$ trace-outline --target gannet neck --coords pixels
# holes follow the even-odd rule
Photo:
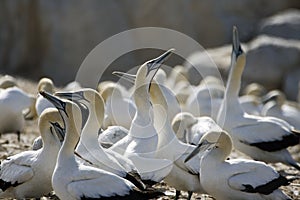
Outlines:
[[[103,121],[104,115],[104,104],[103,99],[99,96],[97,92],[95,91],[93,95],[85,95],[86,98],[88,102],[82,101],[87,107],[89,111],[89,114],[86,122],[82,130],[81,137],[79,145],[85,145],[82,143],[90,142],[88,143],[94,144],[98,139],[98,131],[101,127]]]
[[[65,139],[62,146],[59,154],[60,160],[62,160],[66,157],[74,157],[74,151],[78,142],[79,142],[81,126],[82,121],[81,117],[81,113],[79,107],[75,104],[67,100],[66,113],[60,111],[60,115],[62,116],[63,120],[65,123]]]
[[[114,98],[122,98],[123,96],[121,91],[119,87],[114,83],[115,84],[108,84],[104,87],[101,89],[100,94],[105,102],[107,102],[109,99]]]
[[[143,85],[142,87],[136,88],[133,94],[136,106],[136,116],[134,119],[137,117],[142,118],[145,122],[149,123],[153,118],[152,107],[149,98],[150,98],[147,89],[146,85]]]
[[[242,75],[246,62],[246,56],[244,52],[242,50],[240,45],[236,28],[234,28],[233,35],[233,48],[231,58],[231,64],[230,71],[225,91],[224,98],[219,111],[217,119],[217,123],[221,126],[225,125],[226,128],[228,122],[229,124],[232,119],[227,119],[229,115],[230,116],[234,115],[238,117],[242,116],[244,112],[239,102],[238,98],[241,85],[241,81]]]
[[[169,120],[168,111],[168,105],[163,93],[161,89],[160,88],[159,84],[152,82],[150,89],[151,102],[152,102],[154,114],[154,126],[158,134],[158,149],[162,148],[166,144],[171,142],[169,141],[175,142],[179,142],[172,128]]]
[[[232,56],[232,60],[230,73],[228,79],[227,85],[226,86],[225,95],[226,99],[230,100],[234,100],[238,98],[241,85],[241,80],[243,71],[245,66],[246,60],[246,55],[244,54],[240,54],[236,61],[234,55]]]
[[[57,150],[57,153],[60,147],[60,141],[56,134],[54,128],[50,126],[52,125],[49,123],[54,122],[52,123],[56,122],[60,124],[61,125],[63,124],[61,118],[57,109],[53,108],[47,108],[41,115],[38,123],[39,129],[43,143],[43,147],[42,148],[44,152],[48,152],[50,151]]]

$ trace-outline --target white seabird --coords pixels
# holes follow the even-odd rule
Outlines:
[[[22,111],[25,109],[30,107],[35,102],[35,98],[33,96],[26,93],[24,91],[17,87],[10,87],[8,88],[0,91],[0,109],[1,113],[0,118],[0,134],[7,133],[15,132],[18,136],[18,140],[20,140],[20,132],[23,131],[24,126],[25,122]]]
[[[56,195],[61,199],[75,200],[79,199],[145,199],[154,198],[162,193],[156,192],[140,191],[130,182],[112,173],[91,166],[87,166],[80,163],[75,159],[74,150],[80,138],[80,133],[82,125],[82,120],[81,111],[76,104],[68,100],[62,100],[45,92],[41,92],[42,95],[54,104],[59,111],[64,123],[65,134],[65,139],[59,152],[57,162],[52,177],[52,185]]]
[[[41,113],[47,108],[51,107],[53,108],[54,106],[48,100],[44,98],[39,94],[38,93],[38,98],[37,96],[35,107],[37,115],[40,116]],[[45,91],[51,94],[53,94],[54,90],[54,85],[51,79],[47,78],[42,78],[39,80],[38,87],[38,92]]]
[[[113,173],[130,181],[134,184],[140,189],[145,190],[145,185],[141,182],[140,177],[134,165],[130,160],[119,154],[109,149],[104,149],[99,145],[98,140],[98,130],[100,129],[104,116],[104,102],[102,98],[97,91],[89,88],[85,88],[80,90],[72,92],[59,92],[55,93],[55,97],[56,96],[70,100],[76,103],[80,108],[82,106],[81,113],[86,112],[88,113],[86,122],[83,126],[80,139],[78,144],[76,148],[76,152],[84,159],[90,161],[88,162],[93,164],[91,165],[96,167],[107,171]]]
[[[54,108],[53,104],[39,94],[37,96],[34,108],[31,108],[30,113],[35,113],[32,115],[36,115],[38,118],[44,110],[48,108]],[[42,78],[39,80],[38,87],[38,92],[45,91],[51,94],[53,94],[54,90],[54,86],[53,81],[49,78]],[[36,150],[40,149],[43,145],[43,143],[41,137],[42,136],[38,136],[33,142],[32,146],[32,150]]]
[[[284,120],[293,126],[297,129],[300,130],[300,106],[297,102],[287,101],[285,96],[282,92],[278,90],[276,90],[269,92],[264,98],[265,104],[263,107],[261,112],[262,116],[270,116],[279,118]]]
[[[197,117],[202,116],[209,116],[215,120],[216,120],[217,116],[222,100],[224,96],[224,86],[219,84],[200,84],[200,85],[192,90],[192,93],[188,98],[185,105],[186,109],[185,110],[191,113],[195,116]]]
[[[109,145],[111,146],[123,138],[127,135],[128,135],[128,130],[121,126],[109,126],[108,128],[100,133],[98,137],[98,143],[101,145]]]
[[[246,55],[241,48],[238,36],[237,28],[233,28],[233,46],[231,62],[231,67],[225,93],[225,96],[219,112],[217,123],[229,133],[233,140],[234,148],[256,160],[268,162],[281,162],[285,164],[290,165],[300,170],[299,166],[293,158],[286,148],[292,146],[299,144],[299,135],[295,129],[286,122],[277,118],[269,117],[261,117],[247,114],[243,110],[240,105],[238,98],[238,94],[240,89],[242,73],[246,62]]]
[[[32,198],[39,198],[50,193],[53,190],[51,184],[51,178],[56,162],[57,157],[63,138],[63,133],[57,129],[59,121],[61,124],[61,119],[57,110],[58,109],[50,108],[43,112],[39,119],[39,126],[41,137],[44,142],[44,146],[40,149],[36,151],[25,151],[9,157],[1,162],[0,179],[0,198],[15,198],[19,199]],[[57,123],[56,127],[53,123]]]
[[[200,184],[199,178],[200,162],[200,158],[196,157],[188,163],[183,163],[186,156],[194,150],[195,146],[188,144],[182,142],[177,139],[174,132],[168,119],[168,113],[165,111],[168,109],[168,105],[163,93],[158,84],[152,82],[150,89],[151,101],[154,108],[154,126],[158,133],[158,143],[156,153],[156,157],[158,158],[171,160],[173,163],[173,167],[170,173],[164,178],[164,182],[171,186],[175,187],[176,191],[175,199],[179,198],[180,190],[187,191],[189,194],[188,199],[190,199],[193,192],[204,193],[206,192],[203,189]]]
[[[103,98],[105,102],[105,117],[103,125],[102,124],[103,129],[107,129],[109,125],[110,126],[115,125],[121,126],[127,129],[129,129],[133,118],[135,114],[136,110],[135,104],[133,103],[131,99],[127,98],[124,97],[121,90],[122,90],[117,83],[112,83],[106,85],[101,89],[100,94]]]
[[[172,161],[165,159],[159,159],[155,158],[156,151],[158,140],[157,132],[154,127],[153,122],[153,109],[149,97],[149,91],[150,84],[154,76],[161,65],[171,54],[172,50],[169,50],[160,56],[145,63],[138,69],[135,79],[134,91],[133,95],[137,110],[129,131],[128,135],[113,145],[110,149],[124,155],[131,160],[137,168],[141,175],[143,182],[151,184],[159,182],[172,170]],[[131,77],[129,75],[124,73],[127,77]]]
[[[217,200],[241,200],[239,199],[248,200],[290,200],[292,199],[279,189],[280,186],[290,184],[288,183],[294,179],[288,179],[281,175],[271,167],[262,162],[242,159],[234,159],[226,160],[232,150],[232,144],[231,137],[225,132],[209,132],[204,135],[196,149],[190,154],[186,160],[187,161],[198,153],[202,148],[207,149],[201,159],[200,164],[200,177],[201,184],[205,191]]]
[[[178,139],[185,143],[196,145],[198,144],[202,136],[207,132],[213,130],[222,130],[215,121],[211,118],[207,116],[199,117],[194,117],[191,113],[185,112],[181,112],[175,116],[172,122],[172,128],[174,132],[175,132]]]

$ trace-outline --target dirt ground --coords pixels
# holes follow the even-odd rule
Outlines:
[[[0,161],[11,155],[13,155],[23,151],[31,149],[31,145],[33,141],[39,134],[37,123],[37,119],[32,121],[27,121],[25,129],[21,135],[21,140],[19,143],[17,140],[17,136],[14,134],[5,134],[1,136],[0,141]],[[291,197],[296,200],[296,199],[300,199],[300,179],[295,181],[291,184],[289,186],[285,186],[281,188],[283,190]],[[164,191],[165,192],[165,196],[158,198],[161,200],[165,200],[174,199],[175,195],[175,189],[169,186],[162,182],[162,183],[155,185],[155,187]],[[36,87],[36,83],[21,79],[18,79],[19,86],[29,93],[33,94],[37,93]],[[272,166],[276,168],[276,170],[280,171],[288,175],[300,175],[300,172],[296,170],[291,167],[288,167],[282,164],[272,164]],[[290,150],[297,161],[300,161],[300,145],[292,148]],[[208,195],[204,195],[193,193],[192,199],[208,200],[213,199]],[[246,157],[236,152],[232,152],[231,158],[242,157]],[[183,192],[179,199],[187,199],[187,192]],[[42,198],[45,199],[51,199],[49,198]]]

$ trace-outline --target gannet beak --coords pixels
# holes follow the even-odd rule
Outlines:
[[[199,144],[198,145],[185,159],[184,161],[185,163],[187,162],[199,153],[200,151],[204,151],[209,148],[216,143],[207,142],[209,141],[205,140]]]
[[[82,91],[78,91],[76,92],[56,92],[54,95],[58,97],[67,99],[71,101],[76,101],[85,100],[89,102],[86,98],[85,99],[84,92]]]
[[[232,40],[233,46],[233,52],[236,56],[236,58],[243,53],[243,51],[241,47],[239,39],[238,30],[236,26],[234,26],[233,29],[233,42]]]
[[[124,79],[128,81],[129,82],[134,84],[135,83],[136,75],[131,74],[123,72],[118,71],[114,71],[113,73],[112,71],[112,74]]]
[[[149,75],[151,71],[155,71],[155,74],[154,72],[152,79],[159,68],[160,68],[162,63],[169,58],[169,57],[175,49],[171,48],[173,49],[169,49],[169,50],[158,57],[149,61],[146,62],[147,66],[147,76]]]
[[[61,143],[62,141],[63,143],[65,136],[65,130],[56,122],[50,122],[50,123],[55,130],[56,134],[58,137]]]
[[[66,107],[66,103],[61,100],[58,98],[44,91],[41,91],[40,94],[45,98],[51,102],[59,111],[63,111],[68,117],[68,115],[65,108]]]

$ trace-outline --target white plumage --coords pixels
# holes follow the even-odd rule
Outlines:
[[[300,170],[300,167],[292,157],[286,148],[290,146],[297,145],[299,142],[299,136],[291,126],[286,122],[277,118],[255,116],[246,114],[243,110],[238,99],[238,95],[240,88],[242,74],[246,61],[246,56],[241,49],[236,29],[234,29],[232,58],[231,69],[229,76],[224,98],[219,113],[217,123],[227,131],[232,137],[234,148],[257,160],[268,162],[281,162],[285,164],[290,165]]]
[[[83,158],[89,161],[91,163],[84,163],[88,164],[92,163],[92,166],[111,172],[117,175],[127,179],[131,181],[135,181],[134,184],[141,189],[145,189],[144,183],[141,183],[137,170],[131,161],[123,156],[108,149],[103,149],[99,144],[97,140],[98,135],[98,131],[102,123],[104,115],[104,104],[103,100],[99,94],[95,90],[86,88],[80,90],[72,92],[61,92],[55,93],[55,95],[64,98],[74,101],[78,105],[84,108],[80,112],[88,112],[87,120],[83,127],[80,139],[78,144],[76,148],[76,152]]]
[[[118,176],[106,171],[94,167],[81,164],[75,159],[74,150],[79,140],[82,120],[81,111],[77,105],[67,100],[65,101],[59,99],[47,93],[42,93],[42,95],[53,103],[57,108],[64,122],[65,127],[66,137],[60,150],[54,172],[52,178],[52,185],[56,195],[61,199],[85,199],[107,197],[122,199],[131,198],[139,198],[144,199],[150,197],[136,189],[132,183]],[[159,194],[153,192],[151,197],[153,198]]]
[[[149,91],[150,84],[157,70],[165,59],[170,55],[171,51],[168,51],[156,59],[148,61],[141,66],[137,72],[135,83],[134,93],[133,95],[137,110],[129,131],[128,135],[113,145],[110,149],[124,155],[128,158],[132,160],[140,173],[143,180],[151,180],[151,182],[159,182],[172,170],[172,161],[165,159],[157,159],[155,156],[158,140],[157,132],[153,125],[153,109],[149,99]],[[128,75],[127,76],[132,78],[132,76]]]
[[[24,117],[22,113],[23,110],[30,107],[35,102],[35,98],[33,96],[29,95],[19,88],[17,87],[11,87],[0,91],[0,113],[1,111],[0,120],[0,134],[14,132],[18,134],[18,139],[20,139],[19,136],[20,136],[20,132],[23,131],[25,120],[24,122]]]
[[[183,162],[187,155],[194,150],[195,146],[184,143],[178,140],[174,132],[168,119],[168,113],[166,112],[168,108],[167,102],[162,91],[161,90],[159,85],[153,82],[150,87],[151,101],[154,107],[154,126],[158,133],[158,144],[156,152],[156,157],[158,158],[171,160],[173,163],[173,167],[171,171],[164,179],[167,184],[176,188],[176,190],[183,190],[189,192],[189,199],[191,198],[192,192],[204,193],[199,180],[200,161],[199,157],[195,157],[194,159],[187,163]],[[176,197],[178,199],[178,191]]]
[[[201,138],[207,131],[212,130],[221,130],[221,129],[215,121],[211,118],[206,116],[200,117],[194,117],[191,113],[185,112],[181,112],[175,116],[172,122],[172,127],[178,138],[183,142],[195,145],[198,144]]]
[[[48,122],[61,122],[60,117],[56,109],[47,109],[41,114],[39,121],[39,126],[41,135],[44,142],[44,147],[36,151],[26,151],[7,158],[1,163],[0,180],[0,187],[1,191],[0,196],[2,198],[39,198],[46,195],[52,191],[51,181],[52,173],[54,169],[58,152],[60,148],[60,143],[61,137],[56,134],[60,134],[54,131],[54,127]]]
[[[201,148],[208,149],[204,154],[200,162],[200,178],[201,184],[206,192],[218,200],[250,200],[254,199],[261,200],[286,200],[290,198],[279,189],[280,186],[289,184],[289,180],[282,176],[271,167],[262,162],[240,159],[236,159],[226,160],[232,149],[232,144],[230,136],[225,132],[210,132],[204,135],[195,151],[190,154],[189,158],[196,155],[201,149]]]

